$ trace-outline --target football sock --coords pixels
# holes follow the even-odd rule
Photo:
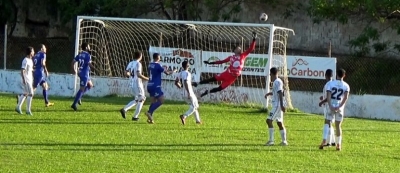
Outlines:
[[[286,142],[287,141],[286,138],[286,130],[285,127],[282,131],[281,129],[280,131],[282,142]]]
[[[45,103],[46,104],[50,103],[49,102],[48,97],[47,90],[43,90],[43,92],[42,92]]]
[[[331,124],[330,133],[330,140],[331,138],[330,142],[332,143],[335,143],[335,138],[334,129],[332,125]]]
[[[323,133],[323,140],[326,140],[328,136],[329,131],[330,131],[329,125],[328,124],[324,124]]]
[[[326,138],[326,143],[329,144],[331,143],[331,137],[332,137],[331,133],[332,125],[329,130],[327,140]]]
[[[151,104],[148,112],[151,114],[153,114],[154,111],[162,105],[162,103],[158,101],[156,102]]]
[[[22,106],[22,105],[24,102],[26,98],[26,96],[24,95],[19,95],[18,98],[18,105],[17,106],[20,111]]]
[[[139,102],[137,103],[135,112],[133,117],[135,118],[139,118],[138,117],[142,108],[144,104],[144,101]]]
[[[91,89],[90,86],[87,85],[85,88],[83,93],[85,93]]]
[[[73,105],[76,105],[83,95],[83,93],[80,89],[77,93],[73,103]]]
[[[269,128],[269,141],[274,141],[274,128]]]
[[[30,112],[31,112],[32,96],[28,96],[27,99],[27,103],[26,107],[27,105],[27,110],[25,111]]]
[[[336,144],[341,144],[342,142],[342,136],[337,136],[336,139]]]
[[[195,110],[194,113],[194,115],[196,122],[201,122],[200,116],[198,110]]]
[[[193,106],[190,106],[188,111],[184,113],[184,116],[187,117],[194,113],[195,109]]]
[[[123,109],[126,111],[127,111],[137,104],[136,100],[133,100],[127,104]]]

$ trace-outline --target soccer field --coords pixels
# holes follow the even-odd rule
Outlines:
[[[185,104],[167,103],[154,113],[155,124],[147,124],[145,116],[141,115],[139,122],[132,122],[129,118],[125,120],[121,118],[118,110],[129,101],[129,98],[84,98],[78,112],[73,112],[69,107],[73,98],[49,98],[56,103],[54,107],[45,108],[41,96],[34,98],[32,111],[35,116],[18,115],[14,110],[16,100],[13,95],[1,94],[0,99],[1,112],[0,119],[0,173],[11,172],[97,172],[166,172],[170,173],[185,172],[386,172],[398,172],[400,160],[400,123],[346,118],[342,129],[344,134],[342,151],[338,152],[333,147],[319,151],[318,146],[321,141],[323,117],[315,115],[300,113],[290,113],[285,116],[289,146],[263,146],[267,139],[267,130],[265,122],[266,114],[250,108],[241,108],[224,105],[200,104],[200,113],[204,124],[200,125],[195,124],[193,117],[189,117],[187,125],[181,125],[179,115],[188,108]],[[275,137],[279,142],[280,136],[277,129]],[[142,112],[148,109],[147,103]]]

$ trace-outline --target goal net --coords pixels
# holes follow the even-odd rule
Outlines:
[[[141,51],[144,56],[142,62],[144,75],[148,76],[147,66],[152,60],[152,53],[160,53],[162,57],[160,63],[170,69],[181,71],[181,63],[185,60],[189,62],[193,81],[197,82],[222,72],[227,68],[229,64],[213,65],[205,65],[202,61],[212,61],[221,60],[233,54],[233,49],[239,45],[243,51],[249,48],[252,38],[252,32],[255,31],[258,35],[255,50],[246,58],[242,75],[238,77],[235,83],[221,92],[210,94],[202,98],[201,101],[214,102],[221,102],[251,105],[264,105],[268,104],[264,97],[269,90],[269,68],[273,66],[286,69],[286,46],[288,35],[294,30],[278,27],[271,24],[230,23],[185,21],[157,20],[79,16],[77,28],[76,53],[79,53],[79,45],[84,42],[88,43],[91,47],[92,60],[96,69],[91,75],[106,77],[124,77],[126,65],[133,60],[134,51]],[[163,76],[163,89],[167,99],[181,100],[181,92],[173,84],[177,74]],[[216,87],[221,83],[217,82],[196,87],[195,91],[198,95],[208,89]],[[284,82],[288,91],[287,71],[282,69]],[[131,93],[108,93],[126,95]],[[286,94],[287,100],[290,101],[290,94]]]

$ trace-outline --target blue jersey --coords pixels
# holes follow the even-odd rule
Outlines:
[[[35,70],[34,75],[37,76],[42,76],[44,73],[44,67],[42,63],[44,61],[46,61],[46,53],[41,51],[40,51],[36,53],[33,59],[34,66]]]
[[[91,63],[91,56],[88,52],[84,51],[82,51],[74,58],[75,62],[78,62],[78,68],[79,70],[78,75],[82,77],[89,77],[90,72],[90,68],[89,64]]]
[[[150,73],[149,77],[149,81],[147,86],[150,87],[154,88],[157,87],[161,87],[162,75],[163,72],[164,74],[164,68],[158,63],[152,62],[151,64],[150,62],[149,69]]]

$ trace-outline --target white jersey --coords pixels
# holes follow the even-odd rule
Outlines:
[[[182,84],[182,90],[183,88],[182,95],[185,97],[189,96],[191,97],[195,96],[195,94],[193,90],[192,83],[192,77],[190,72],[186,70],[183,71],[182,71],[178,74],[177,78]],[[184,83],[187,82],[187,88],[184,87],[186,87]]]
[[[283,83],[283,81],[279,78],[278,78],[273,82],[272,91],[272,105],[275,106],[280,106],[279,94],[278,93],[280,90],[283,94],[283,96],[284,96]],[[286,103],[284,97],[283,97],[283,102],[285,106]]]
[[[21,69],[24,69],[25,70],[24,75],[23,73],[25,79],[27,83],[33,83],[33,69],[34,67],[32,59],[30,58],[25,57],[23,61],[22,60],[22,64]]]
[[[126,71],[129,71],[131,75],[129,78],[130,78],[131,85],[142,86],[143,84],[142,79],[138,77],[140,73],[141,75],[142,73],[142,65],[139,61],[133,60],[135,61],[131,61],[127,66]]]
[[[326,85],[328,85],[326,90],[331,92],[331,104],[334,106],[339,106],[343,100],[343,97],[346,92],[350,92],[350,87],[345,81],[339,80],[333,80],[335,81],[331,81]],[[344,105],[341,109],[343,110],[344,109]]]

